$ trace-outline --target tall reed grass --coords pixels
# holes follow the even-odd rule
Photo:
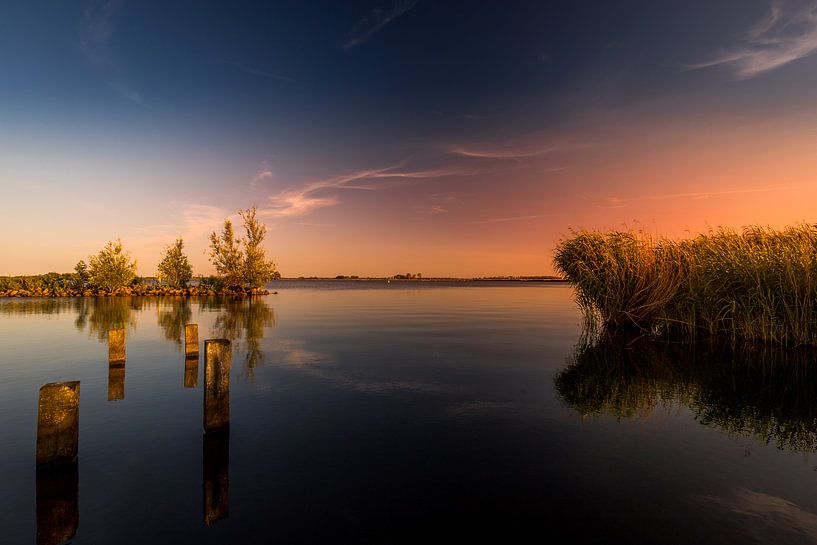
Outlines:
[[[759,227],[747,228],[740,232],[722,228],[690,239],[678,240],[653,237],[633,230],[605,232],[576,231],[557,245],[554,262],[557,268],[576,288],[577,300],[590,326],[609,330],[630,329],[647,331],[665,337],[689,341],[709,336],[727,337],[733,340],[754,340],[788,345],[817,344],[817,225],[800,224],[781,230]]]

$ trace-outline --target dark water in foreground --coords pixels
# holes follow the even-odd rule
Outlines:
[[[817,543],[817,373],[812,354],[690,348],[611,342],[575,352],[581,328],[570,288],[559,285],[434,285],[279,283],[279,293],[250,302],[204,299],[0,300],[0,543],[18,544],[72,537],[73,544],[522,542],[527,543]],[[81,380],[78,467],[55,475],[35,471],[37,391],[45,382]],[[220,337],[233,339],[229,433],[206,437],[202,435],[203,354],[193,378],[186,369],[181,339],[185,322],[198,323],[200,340]],[[106,331],[119,324],[127,328],[127,359],[123,372],[108,369]]]

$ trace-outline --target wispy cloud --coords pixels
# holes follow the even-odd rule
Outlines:
[[[514,222],[541,218],[545,216],[541,214],[536,214],[532,215],[527,215],[511,216],[490,218],[478,220],[467,222],[469,224],[490,224]]]
[[[251,75],[263,78],[293,83],[297,81],[290,77],[280,74],[236,63],[230,63],[242,71]]]
[[[344,47],[350,48],[363,43],[388,24],[411,9],[417,4],[418,0],[397,0],[388,8],[378,7],[367,14],[364,18],[357,22],[348,34]]]
[[[738,79],[748,79],[811,55],[817,52],[817,1],[788,2],[774,1],[766,17],[742,36],[740,45],[708,61],[692,65],[688,68],[695,69],[723,65],[731,67]]]
[[[604,203],[598,206],[604,208],[620,208],[632,202],[647,201],[655,201],[677,199],[699,200],[708,199],[713,197],[760,193],[776,191],[784,189],[790,189],[797,186],[787,185],[789,186],[771,186],[751,188],[740,188],[715,191],[686,192],[659,194],[651,194],[632,197],[611,196],[604,199]]]
[[[254,188],[258,188],[262,187],[265,183],[273,179],[273,173],[271,168],[268,163],[265,161],[261,163],[255,174],[250,180],[249,185]]]
[[[420,213],[430,215],[437,215],[446,213],[449,211],[448,208],[440,204],[430,204],[426,205],[418,205],[413,208]]]
[[[153,250],[157,247],[171,243],[177,237],[181,237],[188,241],[205,236],[213,231],[217,231],[223,224],[224,220],[231,215],[228,211],[216,206],[192,203],[182,205],[178,220],[173,223],[151,225],[136,228],[128,239],[132,242],[134,247],[143,247]]]
[[[141,105],[143,101],[140,93],[131,86],[114,60],[111,50],[111,42],[114,34],[116,14],[124,4],[124,0],[91,0],[86,6],[81,20],[77,27],[79,46],[89,63],[103,72],[106,83],[116,93],[125,98]]]
[[[438,215],[448,213],[451,206],[462,203],[462,200],[449,192],[443,193],[433,193],[428,196],[428,203],[414,206],[414,210],[421,214],[430,215]]]
[[[259,213],[271,217],[284,217],[305,215],[319,209],[336,205],[340,202],[337,194],[326,194],[333,190],[360,190],[369,191],[385,189],[407,181],[433,179],[454,176],[472,175],[478,173],[472,169],[465,169],[457,167],[445,167],[415,170],[403,168],[403,162],[399,164],[380,169],[361,170],[350,174],[332,177],[310,183],[302,187],[283,191],[270,197],[269,206],[259,209]]]
[[[560,148],[556,146],[524,146],[520,147],[504,146],[476,146],[454,145],[444,148],[446,152],[452,155],[474,158],[494,159],[503,160],[516,160],[535,157],[558,151]]]

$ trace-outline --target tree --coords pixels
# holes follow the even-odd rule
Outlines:
[[[115,242],[109,241],[96,256],[90,256],[88,272],[91,283],[101,288],[109,290],[128,285],[135,276],[137,265],[128,252],[124,251],[121,239]]]
[[[166,247],[164,256],[158,267],[158,272],[160,279],[165,281],[170,285],[176,287],[183,287],[192,279],[192,269],[187,256],[183,253],[184,240],[180,237],[172,244]]]
[[[214,231],[210,236],[210,260],[213,264],[218,274],[222,279],[226,288],[239,287],[242,285],[244,272],[244,261],[240,247],[240,241],[235,237],[231,220],[225,218],[223,231],[219,237]]]
[[[276,271],[276,266],[274,262],[266,259],[265,251],[261,244],[265,238],[267,227],[256,218],[257,206],[244,210],[240,210],[239,214],[243,218],[246,235],[244,242],[244,282],[253,288],[265,287],[266,283],[274,278]]]
[[[74,271],[74,283],[77,288],[82,288],[89,282],[90,278],[87,265],[84,260],[80,260],[76,265]]]

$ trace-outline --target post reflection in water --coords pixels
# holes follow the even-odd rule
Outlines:
[[[229,516],[229,429],[203,434],[203,517],[205,524],[209,526],[216,522]]]
[[[119,362],[117,363],[110,363],[108,370],[108,401],[122,400],[125,399],[125,366],[124,362]]]
[[[809,350],[755,345],[728,346],[705,343],[694,345],[665,344],[643,340],[630,342],[626,339],[607,337],[597,343],[580,346],[566,369],[555,377],[555,386],[562,400],[584,416],[611,415],[620,418],[646,416],[660,406],[683,405],[691,409],[702,424],[716,427],[732,435],[751,436],[764,443],[774,443],[781,449],[798,452],[817,452],[817,368],[817,356]]]
[[[79,523],[78,492],[78,461],[54,466],[38,466],[36,472],[36,509],[37,531],[37,545],[55,545],[66,542],[75,536]]]
[[[185,388],[196,388],[197,386],[198,372],[199,358],[198,354],[192,356],[188,356],[185,358],[184,371],[184,379],[183,383]]]

